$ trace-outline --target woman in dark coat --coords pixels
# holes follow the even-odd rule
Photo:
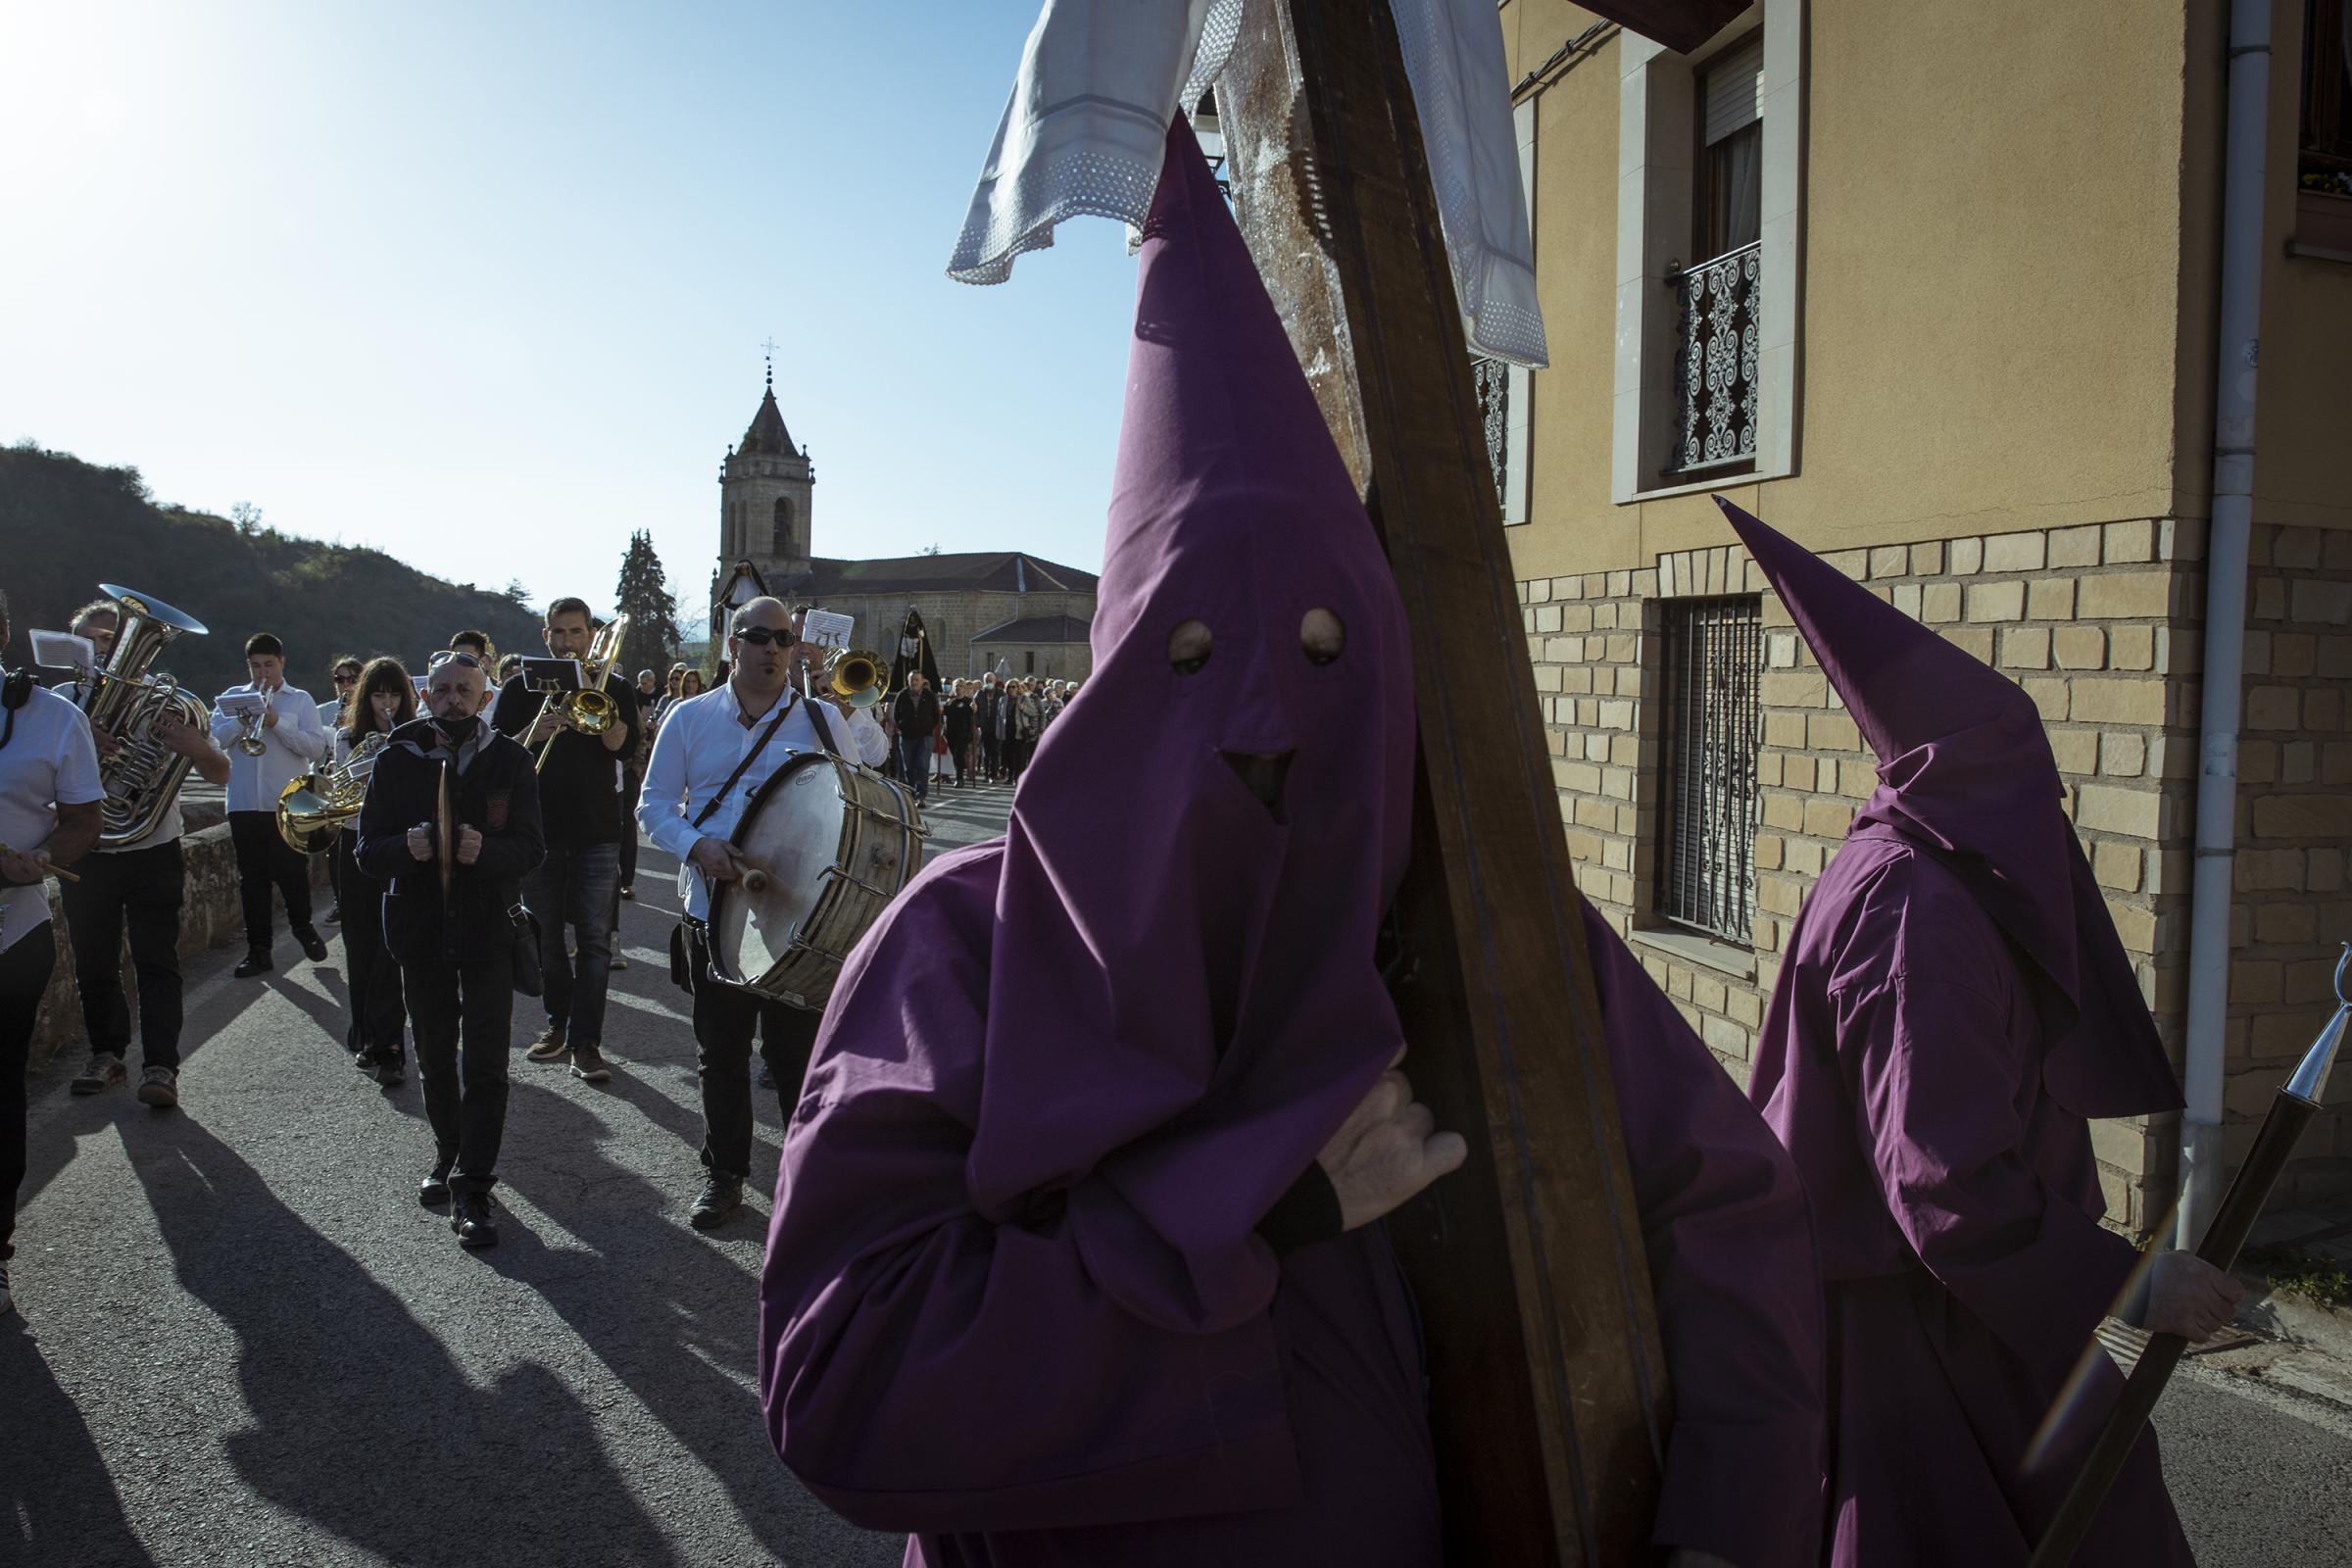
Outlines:
[[[957,680],[944,710],[943,720],[945,735],[955,768],[955,783],[957,788],[964,787],[974,734],[974,716],[973,704],[967,682]]]
[[[389,1087],[405,1079],[406,1007],[401,972],[385,947],[382,906],[385,886],[358,866],[356,819],[339,834],[335,850],[344,912],[343,937],[351,1016],[347,1039],[356,1064]],[[372,736],[384,736],[416,716],[415,684],[398,659],[380,655],[366,664],[339,716],[334,746],[335,762],[344,763]]]

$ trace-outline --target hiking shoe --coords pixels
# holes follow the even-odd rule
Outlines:
[[[493,1219],[488,1195],[477,1191],[469,1191],[458,1195],[450,1226],[466,1250],[480,1250],[498,1245],[499,1233]]]
[[[564,1056],[568,1050],[565,1025],[552,1022],[526,1053],[526,1060],[543,1063],[556,1061]]]
[[[74,1096],[93,1095],[126,1082],[126,1071],[123,1056],[112,1053],[96,1052],[91,1054],[83,1072],[71,1080],[70,1091]]]
[[[708,1175],[703,1189],[690,1209],[690,1225],[699,1231],[712,1230],[743,1204],[743,1178],[713,1173]]]
[[[176,1069],[156,1065],[144,1067],[136,1095],[139,1102],[157,1108],[175,1108],[179,1102],[176,1091]]]
[[[293,930],[293,934],[302,952],[312,961],[324,961],[328,956],[328,950],[314,926],[304,925]]]
[[[609,1081],[612,1075],[602,1056],[599,1047],[594,1044],[582,1044],[572,1049],[570,1071],[573,1076],[585,1082],[602,1084]]]
[[[236,965],[233,973],[236,978],[249,978],[273,968],[273,960],[268,949],[250,949],[246,957]]]

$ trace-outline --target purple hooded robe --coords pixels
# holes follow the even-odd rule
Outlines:
[[[1782,599],[1878,760],[1880,781],[1796,920],[1757,1049],[1749,1095],[1796,1160],[1814,1208],[1829,1304],[1833,1440],[1828,1560],[1838,1565],[2022,1564],[2067,1490],[2121,1378],[2103,1355],[2047,1458],[2029,1472],[2027,1446],[2139,1260],[2132,1245],[2097,1222],[2105,1210],[2085,1119],[2176,1109],[2181,1102],[2139,990],[2063,806],[2063,789],[2036,709],[2014,684],[1730,503],[1719,503]],[[2111,1494],[2077,1563],[2141,1567],[2192,1561],[2164,1487],[2151,1432]]]
[[[1443,1554],[1415,1309],[1380,1225],[1275,1253],[1257,1229],[1398,1052],[1399,1028],[1372,953],[1405,862],[1412,783],[1411,679],[1401,608],[1388,566],[1239,235],[1181,117],[1149,222],[1091,679],[1041,743],[1004,837],[929,865],[866,937],[837,986],[784,1147],[760,1299],[762,1401],[777,1451],[813,1494],[855,1523],[909,1531],[908,1564],[1435,1565]],[[1614,938],[1592,928],[1679,1403],[1660,1536],[1760,1567],[1814,1522],[1821,1414],[1819,1310],[1800,1188],[1768,1132]],[[1301,619],[1318,608],[1343,621],[1345,650],[1320,663],[1301,649]],[[1271,810],[1226,759],[1291,757]],[[1213,632],[1206,662],[1172,668],[1169,632],[1196,618]]]

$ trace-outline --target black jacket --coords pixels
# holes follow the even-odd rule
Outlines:
[[[918,694],[909,689],[901,691],[896,698],[894,708],[895,726],[900,736],[926,737],[936,732],[940,721],[940,709],[937,694],[927,689]]]
[[[951,699],[944,707],[943,723],[946,737],[951,747],[959,750],[971,741],[974,730],[974,712],[971,699],[959,696]]]
[[[509,910],[518,900],[518,880],[542,861],[545,842],[532,758],[518,743],[482,726],[483,739],[462,775],[452,781],[455,822],[478,830],[484,839],[476,863],[456,867],[449,917],[445,920],[437,860],[416,861],[407,847],[408,829],[435,819],[441,760],[425,754],[440,741],[428,718],[397,728],[373,771],[359,820],[358,863],[367,874],[388,884],[384,909],[385,946],[400,962],[474,961],[507,955],[513,938]]]

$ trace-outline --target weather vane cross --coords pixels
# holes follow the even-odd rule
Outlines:
[[[766,385],[772,390],[772,365],[774,353],[778,347],[771,334],[760,346],[762,351],[765,363]]]

